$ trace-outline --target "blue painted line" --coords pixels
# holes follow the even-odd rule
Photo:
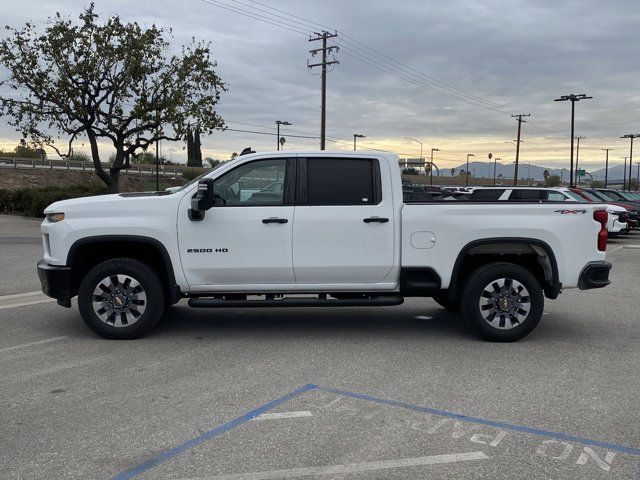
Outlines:
[[[330,393],[337,395],[405,409],[420,412],[482,425],[534,435],[570,442],[580,443],[585,445],[601,447],[610,451],[640,456],[640,449],[582,437],[546,430],[485,419],[477,417],[473,417],[434,408],[420,406],[403,402],[384,399],[364,394],[356,393],[334,388],[321,386],[316,386],[314,390]]]
[[[116,475],[111,480],[123,480],[130,479],[147,471],[172,458],[207,441],[219,436],[226,432],[242,425],[250,421],[257,416],[270,410],[288,401],[305,392],[316,389],[316,385],[311,384],[307,384],[279,398],[269,402],[235,419],[214,428],[197,437],[188,440],[183,443],[165,451],[139,465]]]

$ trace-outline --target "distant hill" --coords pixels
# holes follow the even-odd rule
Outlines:
[[[538,181],[544,181],[544,171],[548,170],[551,175],[557,175],[566,181],[569,179],[569,168],[557,169],[539,166],[533,164],[529,167],[527,161],[519,164],[518,176],[521,180],[529,178]],[[469,164],[470,173],[476,177],[493,178],[493,170],[494,166],[493,162],[480,162],[476,161]],[[496,173],[498,178],[513,178],[515,165],[512,163],[507,164],[497,163]],[[624,165],[617,165],[609,168],[608,180],[623,180]],[[592,171],[587,171],[593,176],[593,180],[604,180],[605,174],[605,168]],[[461,171],[466,169],[466,163],[455,167],[455,175],[459,175]],[[638,165],[634,161],[632,178],[636,178]],[[442,169],[441,174],[445,176],[451,176],[451,169]]]
[[[518,177],[521,179],[531,178],[535,180],[544,181],[544,171],[548,170],[551,175],[558,175],[564,180],[568,180],[569,176],[569,169],[557,169],[542,167],[525,162],[519,164],[518,173]],[[474,161],[469,163],[469,172],[476,177],[493,178],[494,172],[494,163]],[[513,178],[514,174],[515,165],[511,163],[507,164],[497,163],[496,174],[497,178]],[[466,170],[466,163],[455,167],[455,175],[459,175],[461,171]],[[451,176],[451,169],[442,169],[441,175],[446,176]]]

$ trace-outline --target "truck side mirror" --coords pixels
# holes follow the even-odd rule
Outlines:
[[[213,190],[214,183],[213,179],[206,178],[200,180],[198,183],[198,188],[196,193],[191,200],[191,207],[188,212],[189,219],[193,221],[200,221],[204,219],[205,211],[213,207],[215,203],[215,200]]]

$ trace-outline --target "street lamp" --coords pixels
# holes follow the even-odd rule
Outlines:
[[[574,180],[573,148],[574,142],[574,129],[575,107],[575,103],[581,100],[594,98],[585,94],[570,94],[568,95],[564,95],[559,98],[553,100],[557,102],[562,101],[571,101],[571,139],[570,166],[570,187],[575,187]]]
[[[359,138],[366,138],[366,135],[360,134],[353,134],[353,150],[356,151],[356,139]]]
[[[287,126],[293,125],[287,121],[282,121],[278,120],[275,122],[277,126],[277,149],[279,152],[280,148],[280,125]]]
[[[497,161],[500,160],[502,159],[494,156],[494,169],[493,182],[493,186],[496,186],[496,179]]]
[[[421,141],[411,137],[403,137],[406,139],[412,140],[418,142],[420,145],[420,161],[424,163],[423,160],[422,151],[423,153],[423,144]]]
[[[601,150],[606,151],[605,171],[605,174],[604,187],[606,190],[608,183],[608,171],[609,155],[609,151],[614,149],[612,148],[604,148]]]
[[[467,155],[466,166],[465,185],[466,188],[468,186],[469,174],[469,157],[474,156],[474,154],[468,153]]]
[[[434,151],[440,151],[440,149],[436,148],[431,148],[430,163],[430,184],[432,187],[433,183],[433,168],[434,170],[433,155]]]
[[[630,140],[630,148],[629,165],[628,188],[628,190],[631,190],[632,169],[633,149],[633,142],[634,138],[636,138],[640,137],[640,134],[628,134],[620,137],[621,138],[629,138]],[[626,166],[625,168],[625,178],[626,176]],[[625,190],[625,186],[623,184],[623,190]]]

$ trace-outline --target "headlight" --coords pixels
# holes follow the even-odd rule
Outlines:
[[[46,213],[46,217],[48,221],[52,223],[56,223],[61,221],[65,219],[65,214],[63,213]]]

